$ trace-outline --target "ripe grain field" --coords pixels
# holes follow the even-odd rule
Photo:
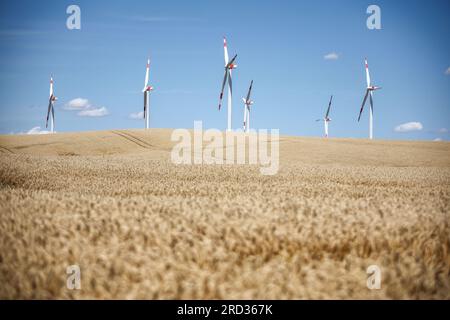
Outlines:
[[[276,176],[262,176],[258,166],[173,165],[170,160],[170,130],[152,129],[147,132],[142,130],[124,130],[46,135],[0,136],[0,298],[65,299],[141,298],[146,299],[306,299],[310,298],[403,299],[450,298],[450,142],[410,142],[280,137],[280,170]],[[81,268],[81,290],[66,289],[66,267],[75,264]],[[382,270],[381,290],[369,290],[366,285],[368,265],[377,264]]]

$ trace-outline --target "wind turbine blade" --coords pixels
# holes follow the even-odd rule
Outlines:
[[[223,38],[224,44],[224,55],[225,65],[227,65],[229,61],[229,59],[227,47],[227,42],[225,37]]]
[[[50,96],[49,102],[47,115],[46,120],[46,129],[48,126],[48,122],[51,109],[52,105],[51,97]]]
[[[49,96],[51,97],[53,94],[53,79],[51,75],[50,82],[50,91]]]
[[[231,97],[232,95],[232,83],[231,70],[228,70],[227,68],[228,74],[229,72],[228,79],[228,83],[230,91]]]
[[[219,110],[221,109],[221,105],[223,96],[224,88],[227,80],[228,74],[228,69],[225,69],[225,72],[223,81],[221,89],[221,91],[219,99]]]
[[[150,60],[151,59],[148,59],[146,67],[146,73],[145,78],[144,89],[145,91],[145,89],[148,85],[149,76]]]
[[[367,59],[365,59],[365,67],[366,75],[367,87],[371,86],[370,85],[370,80],[369,69]]]
[[[372,92],[370,92],[370,96],[369,98],[372,114],[373,112],[373,99]]]
[[[54,105],[52,102],[51,104],[51,109],[52,117],[53,127],[55,124],[54,109]]]
[[[237,57],[237,53],[232,59],[226,66],[227,69],[232,65]]]
[[[328,108],[326,113],[325,118],[328,118],[330,110],[331,105],[332,103],[333,95],[332,95],[329,102]]]
[[[361,107],[358,119],[358,123],[360,120],[360,118],[363,111],[364,106],[366,102],[369,92],[369,90],[366,90],[366,93]]]
[[[248,104],[249,100],[250,102],[250,98],[253,82],[253,80],[251,80],[251,82],[248,92],[246,100]]]
[[[144,119],[146,118],[146,114],[147,102],[147,91],[145,91],[144,94]]]

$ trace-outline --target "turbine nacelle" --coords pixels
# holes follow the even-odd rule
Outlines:
[[[147,86],[141,91],[144,92],[149,92],[153,90],[154,89],[153,86]]]
[[[225,67],[226,72],[228,70],[235,69],[237,66],[237,64],[235,64],[235,61],[237,57],[237,53],[229,62],[226,62]],[[226,59],[227,61],[227,58]]]
[[[369,86],[368,85],[367,90],[372,91],[378,90],[382,88],[378,86]]]
[[[254,101],[252,100],[248,100],[244,98],[242,98],[243,101],[245,105],[250,106],[248,105],[253,105],[254,103]]]

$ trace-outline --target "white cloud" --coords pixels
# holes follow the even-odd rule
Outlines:
[[[448,67],[445,72],[445,75],[450,75],[450,67]]]
[[[437,138],[432,141],[434,141],[439,142],[437,141],[442,141],[442,139],[441,138]]]
[[[423,125],[419,122],[409,122],[396,126],[394,129],[394,131],[399,132],[404,132],[419,131],[423,129]]]
[[[89,117],[102,117],[108,115],[109,113],[106,107],[103,107],[99,108],[91,108],[83,110],[77,113],[78,116]]]
[[[130,119],[143,119],[144,117],[144,113],[142,110],[141,112],[133,113],[132,112],[129,116]]]
[[[440,128],[440,130],[439,128],[437,132],[440,133],[447,133],[448,131],[448,129],[446,128]]]
[[[70,100],[68,103],[67,102],[63,108],[66,110],[73,111],[80,111],[76,114],[79,116],[86,117],[100,117],[108,115],[109,113],[106,107],[96,107],[91,104],[88,99],[82,98],[77,98]]]
[[[325,55],[324,54],[324,59],[327,60],[336,60],[340,57],[339,56],[337,53],[333,52],[332,52],[330,53],[329,53]]]
[[[35,126],[37,127],[34,127],[28,131],[27,132],[26,134],[31,134],[29,135],[36,134],[47,134],[51,132],[47,130],[41,130],[41,127],[39,126]]]
[[[68,102],[63,108],[66,110],[83,110],[88,108],[91,106],[88,100],[88,99],[81,98],[77,98]]]

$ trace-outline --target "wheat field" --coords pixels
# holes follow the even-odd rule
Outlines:
[[[152,129],[34,135],[0,136],[0,298],[5,299],[373,299],[450,299],[450,142],[410,142],[307,138],[280,136],[280,170],[275,176],[262,176],[257,165],[175,165],[170,162],[171,130]],[[81,271],[81,290],[68,290],[66,268],[77,264]],[[381,269],[381,289],[368,290],[366,269],[375,264]]]

